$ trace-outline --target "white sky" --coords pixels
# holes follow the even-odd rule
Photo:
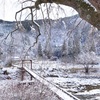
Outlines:
[[[0,19],[11,21],[14,21],[15,19],[15,12],[19,10],[20,10],[21,6],[20,3],[16,2],[19,0],[0,0]],[[55,8],[53,9],[51,9],[50,12],[49,17],[53,19],[56,19],[61,17],[70,16],[77,14],[77,12],[73,9],[70,7],[65,6],[61,6],[61,7],[66,10],[62,11],[61,9],[56,9],[59,7],[55,4],[51,5]],[[34,15],[37,13],[37,16],[35,18],[39,19],[43,18],[41,11],[40,10],[36,12],[35,10]],[[27,11],[23,11],[23,15],[22,19],[23,21],[28,14],[29,14],[29,10],[25,10]],[[46,7],[47,6],[42,5],[42,7],[44,14],[45,19],[47,16],[47,11],[45,11]]]

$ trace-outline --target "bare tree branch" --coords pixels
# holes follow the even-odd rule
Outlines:
[[[7,39],[9,35],[13,35],[11,34],[18,30],[18,28],[15,29],[7,34],[6,37],[5,36],[1,42],[1,45],[3,41]]]

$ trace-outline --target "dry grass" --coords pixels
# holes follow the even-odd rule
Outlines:
[[[12,81],[9,83],[9,82],[6,84],[2,86],[1,85],[0,94],[0,100],[60,100],[62,99],[58,98],[56,94],[55,94],[47,88],[47,87],[35,80],[34,82],[29,84],[30,83],[21,83],[19,84],[18,82]]]

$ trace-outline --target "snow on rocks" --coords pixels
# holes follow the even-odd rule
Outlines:
[[[3,67],[5,68],[0,69],[0,80],[4,80],[9,79],[9,80],[13,79],[16,80],[18,76],[19,72],[19,69],[17,68],[9,67],[11,68],[7,68]]]

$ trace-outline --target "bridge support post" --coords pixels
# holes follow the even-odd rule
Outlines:
[[[32,69],[32,60],[30,60],[31,66],[31,71]],[[30,79],[31,81],[33,77],[31,76],[33,75],[30,75]]]
[[[21,81],[25,80],[24,79],[25,70],[22,68],[21,71]]]
[[[25,71],[23,67],[23,63],[24,61],[22,59],[22,63],[21,74],[21,81],[25,80],[24,79],[24,77]]]
[[[22,60],[22,64],[21,73],[21,81],[25,80],[24,79],[25,70],[24,69],[24,62],[30,62],[30,68],[32,71],[32,60]],[[31,74],[30,76],[30,80],[32,80],[33,76]]]

